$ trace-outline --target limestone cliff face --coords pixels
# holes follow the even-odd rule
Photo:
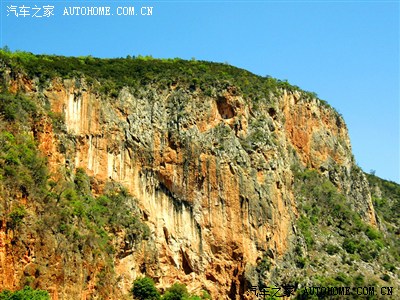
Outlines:
[[[140,89],[123,88],[116,99],[97,93],[81,78],[70,79],[54,78],[46,88],[39,87],[38,83],[23,76],[9,76],[8,84],[12,92],[23,92],[43,105],[48,104],[52,112],[63,116],[65,126],[57,133],[49,120],[43,120],[36,133],[40,149],[46,154],[54,177],[60,176],[57,170],[83,168],[98,181],[98,190],[108,180],[121,182],[139,202],[151,231],[151,242],[148,251],[153,251],[154,259],[144,263],[135,252],[115,260],[115,270],[121,279],[119,287],[124,294],[128,291],[134,279],[141,274],[147,274],[156,279],[158,287],[168,287],[177,280],[186,284],[191,291],[208,290],[214,299],[240,299],[249,284],[249,276],[264,252],[268,252],[273,261],[291,249],[290,240],[296,233],[295,222],[298,216],[297,207],[293,193],[293,166],[300,165],[318,170],[347,195],[348,200],[367,222],[377,224],[365,176],[355,167],[346,125],[339,114],[316,99],[307,99],[301,92],[281,90],[280,94],[257,102],[247,102],[232,84],[207,97],[195,90],[178,89],[174,85],[161,91],[146,86]],[[10,254],[0,244],[1,264],[5,265]],[[17,285],[17,278],[6,277],[13,282],[2,282],[3,286]],[[59,287],[52,299],[60,299],[63,288]],[[87,288],[78,295],[86,300]]]

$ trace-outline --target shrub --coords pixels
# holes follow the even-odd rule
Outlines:
[[[6,184],[9,191],[17,192],[18,191],[23,193],[23,196],[38,195],[43,191],[47,178],[47,169],[45,165],[45,160],[40,154],[32,137],[28,134],[13,134],[7,131],[0,132],[0,173],[3,179],[2,181]]]
[[[35,103],[30,100],[24,97],[19,95],[15,96],[7,93],[0,93],[0,115],[3,115],[6,120],[9,121],[24,120],[27,116],[27,114],[33,115],[37,109]]]
[[[343,243],[343,247],[348,253],[353,254],[354,254],[357,249],[357,247],[356,243],[352,240],[348,238],[346,238]]]
[[[185,285],[177,283],[176,283],[171,286],[171,287],[167,289],[166,293],[163,295],[162,299],[165,300],[186,300],[189,296],[189,294]]]
[[[301,216],[297,222],[298,226],[302,233],[305,241],[307,245],[307,247],[311,248],[314,244],[315,243],[310,230],[311,226],[311,222],[310,221],[307,217],[303,216]]]
[[[90,190],[90,181],[88,176],[82,168],[78,168],[77,167],[74,181],[76,190],[78,190],[80,194],[85,195],[90,195],[91,191]]]
[[[297,267],[302,269],[303,268],[306,266],[307,260],[303,257],[297,257],[295,262]]]
[[[134,299],[147,300],[156,300],[160,299],[160,295],[155,286],[154,282],[151,278],[147,277],[142,277],[144,278],[139,278],[135,280],[131,291],[134,297]]]
[[[383,265],[385,269],[392,272],[396,270],[396,268],[394,264],[390,263],[384,263]]]
[[[335,278],[335,280],[344,284],[347,286],[349,286],[351,283],[351,278],[348,277],[345,273],[341,272],[340,273],[339,272]]]
[[[30,287],[29,286],[25,286],[25,288],[21,290],[13,292],[7,291],[7,290],[0,293],[0,300],[50,300],[50,297],[47,291],[41,290],[34,290]]]
[[[201,299],[207,300],[208,299],[213,299],[211,297],[207,291],[202,291]]]
[[[326,250],[326,251],[329,255],[333,255],[339,252],[340,248],[334,245],[331,244],[327,245]]]
[[[365,276],[363,274],[359,274],[353,278],[353,282],[355,286],[363,286],[365,283]]]
[[[23,219],[26,215],[26,211],[24,206],[21,205],[16,207],[9,213],[8,218],[7,226],[10,228],[14,229],[21,224]]]
[[[390,276],[387,274],[383,274],[381,277],[381,279],[387,282],[390,282]]]
[[[375,240],[381,238],[381,233],[377,230],[369,226],[366,231],[366,234],[370,240]]]

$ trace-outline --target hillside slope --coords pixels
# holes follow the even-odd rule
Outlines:
[[[314,94],[269,77],[264,78],[227,65],[196,61],[158,60],[147,58],[107,59],[62,57],[0,52],[1,87],[0,192],[1,207],[0,246],[0,288],[17,289],[26,285],[50,291],[52,299],[131,299],[129,291],[135,278],[146,275],[154,279],[158,288],[165,289],[177,281],[184,283],[195,294],[205,290],[215,299],[242,299],[251,297],[250,286],[261,288],[294,284],[298,292],[293,297],[302,298],[306,286],[367,286],[399,288],[399,186],[365,174],[355,163],[345,122],[337,112]]]

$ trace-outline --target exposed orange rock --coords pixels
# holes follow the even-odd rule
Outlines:
[[[185,133],[186,140],[175,141],[166,128],[170,116],[162,115],[170,95],[161,95],[159,116],[149,116],[149,106],[146,100],[136,98],[124,89],[117,100],[105,99],[85,86],[84,82],[78,87],[73,80],[54,79],[48,89],[42,93],[50,103],[52,111],[64,115],[67,134],[56,134],[50,120],[43,119],[35,130],[40,149],[48,159],[51,171],[55,174],[60,167],[70,169],[83,168],[100,183],[109,180],[121,182],[139,201],[141,207],[148,217],[156,259],[152,260],[145,255],[151,245],[143,245],[139,251],[115,259],[115,271],[121,279],[119,287],[122,294],[127,294],[134,279],[146,273],[157,279],[157,287],[166,288],[178,280],[186,284],[191,291],[208,290],[214,299],[242,299],[246,283],[246,269],[254,268],[265,251],[269,250],[274,258],[282,257],[288,249],[289,237],[294,234],[293,224],[298,215],[293,193],[292,148],[303,165],[323,171],[333,165],[350,170],[353,163],[347,130],[342,119],[331,109],[323,107],[317,100],[305,101],[299,93],[285,92],[277,101],[278,109],[262,111],[273,127],[278,146],[262,148],[251,155],[234,149],[236,138],[249,135],[250,113],[251,109],[233,87],[228,88],[219,98],[192,99],[204,110],[195,115],[189,115],[189,120],[177,130]],[[64,282],[62,273],[53,274],[60,278],[47,286],[53,299],[61,299],[70,293],[81,299],[89,299],[93,291],[98,270],[89,265],[77,263],[81,277],[74,282]],[[8,234],[0,229],[0,288],[13,288],[19,284],[8,243]],[[10,90],[16,92],[21,89],[30,96],[38,92],[33,83],[19,79],[10,83]],[[226,125],[233,133],[215,142],[214,129]],[[371,204],[368,208],[368,217],[371,224],[376,224],[374,210]],[[229,149],[244,161],[241,165],[229,156]],[[63,264],[58,256],[51,261],[61,269]],[[348,190],[349,182],[343,181],[337,188]],[[267,166],[254,167],[256,158]],[[214,147],[229,147],[218,154]],[[62,139],[66,140],[65,151],[61,153]],[[146,272],[140,267],[147,260]],[[30,263],[29,255],[24,260],[25,265]],[[215,145],[204,145],[211,140]]]

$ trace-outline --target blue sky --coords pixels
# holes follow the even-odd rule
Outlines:
[[[9,1],[1,0],[1,46],[7,45],[12,50],[22,50],[38,53],[70,55],[90,55],[98,57],[125,57],[129,55],[151,55],[158,58],[181,58],[225,62],[260,75],[268,75],[288,81],[306,90],[315,92],[339,111],[344,117],[349,129],[354,154],[358,165],[366,171],[376,170],[376,175],[400,183],[399,68],[399,22],[400,8],[399,1],[172,1],[140,1],[44,0],[19,0]],[[65,6],[110,6],[113,16],[62,16]],[[10,5],[16,5],[19,13],[21,5],[42,8],[47,5],[54,6],[54,16],[41,18],[10,15]],[[117,16],[117,7],[129,7],[136,8],[137,16]],[[140,9],[144,6],[153,8],[151,16],[140,16]],[[37,11],[29,9],[30,15]]]

